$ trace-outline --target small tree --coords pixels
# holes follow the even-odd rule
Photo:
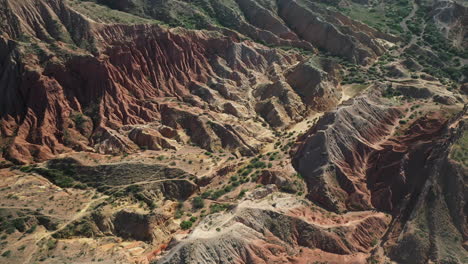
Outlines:
[[[202,197],[198,196],[193,199],[192,204],[195,209],[200,209],[204,207],[204,201]]]
[[[193,222],[189,221],[183,221],[180,223],[180,227],[185,230],[190,229],[192,226]]]

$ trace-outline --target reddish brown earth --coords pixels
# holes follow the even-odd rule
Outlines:
[[[401,54],[409,45],[422,55],[433,53],[414,39],[405,42],[400,37],[378,31],[314,0],[276,0],[195,1],[206,8],[189,8],[193,1],[152,1],[162,8],[155,14],[136,14],[134,7],[146,1],[135,0],[114,1],[114,10],[100,5],[107,1],[37,0],[0,0],[0,263],[107,263],[452,263],[468,263],[468,236],[466,196],[466,84],[428,73],[426,64]],[[457,47],[466,47],[466,7],[456,3],[437,1],[432,8],[437,29]],[[213,20],[202,29],[192,29],[192,14]],[[184,21],[186,28],[172,26],[171,19]],[[460,59],[459,71],[466,61]],[[342,7],[351,2],[340,1]]]

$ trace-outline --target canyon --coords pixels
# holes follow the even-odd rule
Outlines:
[[[420,263],[468,263],[467,188],[467,135],[468,56],[467,47],[468,3],[461,0],[366,0],[115,0],[0,0],[0,263]]]

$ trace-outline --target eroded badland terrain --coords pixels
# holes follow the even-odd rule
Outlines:
[[[463,0],[69,0],[0,0],[0,263],[317,263],[447,263],[468,263],[467,185],[468,147],[467,118],[468,72],[468,2]]]

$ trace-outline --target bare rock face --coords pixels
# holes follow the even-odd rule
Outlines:
[[[468,26],[468,7],[467,7],[461,3],[457,3],[457,1],[438,0],[434,2],[432,9],[434,21],[439,29],[447,39],[451,41],[456,47],[461,47],[466,48],[468,41],[467,34],[466,34]]]
[[[250,81],[257,82],[255,78],[249,81],[250,76],[263,76],[268,79],[270,65],[278,65],[280,73],[291,64],[301,60],[300,54],[290,55],[247,41],[239,41],[238,36],[227,37],[215,32],[203,31],[196,32],[180,29],[166,29],[153,25],[100,25],[90,21],[68,7],[62,0],[50,1],[40,1],[40,5],[33,5],[31,1],[18,2],[8,1],[5,12],[14,11],[15,18],[8,23],[18,22],[17,30],[30,37],[38,54],[32,53],[20,60],[19,54],[25,51],[13,39],[18,37],[15,30],[5,29],[8,34],[2,36],[1,44],[2,68],[2,92],[1,129],[2,137],[11,137],[6,153],[7,158],[18,163],[28,163],[34,159],[43,160],[70,149],[85,150],[91,145],[97,152],[114,154],[134,151],[146,143],[157,149],[160,144],[167,145],[162,138],[156,139],[155,135],[143,136],[137,131],[130,133],[131,139],[119,129],[125,125],[145,124],[151,122],[169,122],[161,117],[162,104],[156,98],[173,97],[199,108],[217,102],[210,111],[221,112],[224,104],[235,119],[255,115],[253,107],[246,101],[235,107],[233,100],[239,103],[237,93],[244,93]],[[222,147],[237,149],[243,153],[254,153],[241,137],[252,136],[237,134],[226,124],[216,122],[212,128],[203,127],[205,131],[192,136],[192,141],[207,149]],[[33,41],[49,39],[59,41],[56,48],[67,50],[69,56],[61,57],[51,47],[38,45]],[[38,6],[44,6],[60,34],[56,35],[41,11]],[[69,51],[64,41],[80,43],[89,50]],[[24,10],[35,13],[34,21],[29,20]],[[178,127],[184,129],[191,125],[182,120]],[[210,82],[212,86],[207,88],[200,84]],[[79,120],[75,119],[76,113],[82,115]],[[212,120],[208,118],[203,121],[194,121],[205,123]],[[73,29],[82,24],[79,31]],[[209,139],[200,137],[205,134]],[[19,66],[26,63],[27,67]]]
[[[389,222],[389,218],[383,214],[367,212],[362,214],[363,218],[355,221],[346,216],[334,223],[320,223],[320,212],[311,213],[306,201],[302,203],[291,197],[274,194],[252,201],[247,200],[241,203],[227,215],[218,214],[207,217],[187,238],[180,242],[172,241],[172,247],[168,253],[153,263],[189,263],[195,261],[203,263],[216,263],[225,262],[246,263],[299,262],[307,260],[323,261],[325,259],[342,263],[350,263],[364,261],[362,252],[367,252],[371,249],[372,239],[383,235],[385,228]],[[366,232],[367,228],[373,228],[373,233]],[[345,243],[343,239],[349,239],[352,243]]]
[[[466,94],[464,95],[468,94],[468,83],[463,83],[460,87],[460,91],[464,94]]]
[[[304,177],[309,189],[308,197],[313,201],[320,203],[328,209],[335,211],[341,211],[351,209],[362,209],[371,207],[369,194],[365,182],[365,168],[369,154],[376,148],[383,135],[388,135],[394,127],[397,120],[402,113],[399,109],[381,104],[377,98],[364,96],[352,100],[336,111],[325,114],[310,132],[304,135],[297,151],[294,155],[293,164],[298,172]]]
[[[153,150],[170,149],[176,149],[176,146],[167,139],[161,135],[159,131],[149,128],[142,128],[136,127],[138,128],[133,128],[130,132],[128,137],[134,142],[141,148]]]
[[[337,104],[341,97],[341,92],[339,88],[339,80],[335,77],[337,74],[336,66],[332,66],[330,62],[321,62],[324,64],[324,68],[328,70],[328,73],[318,67],[317,64],[312,61],[307,62],[303,62],[292,69],[287,73],[286,78],[288,83],[301,97],[304,103],[311,106],[315,110],[321,111],[329,109]]]
[[[404,95],[408,97],[414,98],[425,99],[432,97],[434,95],[432,91],[431,91],[427,88],[423,87],[419,87],[407,85],[398,85],[396,88],[397,91]]]
[[[390,40],[395,40],[394,38],[385,35],[360,23],[354,21],[338,13],[321,9],[311,1],[303,1],[283,0],[278,2],[278,13],[289,26],[302,38],[319,48],[324,49],[333,54],[348,58],[350,61],[361,64],[367,64],[377,56],[382,54],[385,49],[382,44],[377,41],[378,38]],[[318,12],[314,10],[320,10],[320,16]]]
[[[103,234],[110,233],[122,238],[142,241],[160,243],[167,243],[170,238],[170,234],[178,227],[166,216],[158,213],[140,213],[127,210],[121,210],[112,215],[107,216],[101,212],[102,213],[93,213],[93,219]]]
[[[3,156],[17,163],[27,163],[51,158],[55,155],[72,150],[83,150],[109,154],[132,153],[141,148],[156,149],[175,148],[171,138],[146,129],[122,130],[123,126],[138,127],[145,124],[154,127],[167,126],[183,137],[184,130],[190,131],[189,142],[179,137],[178,143],[193,143],[208,150],[224,149],[246,155],[253,155],[265,141],[255,136],[266,124],[275,128],[282,128],[300,120],[311,110],[324,110],[332,108],[341,99],[339,70],[333,63],[324,61],[307,62],[300,53],[286,52],[249,41],[232,31],[211,26],[211,30],[195,31],[178,28],[171,29],[149,24],[138,25],[106,24],[86,18],[62,0],[40,1],[36,5],[31,1],[5,1],[6,8],[1,11],[7,18],[0,44],[2,63],[2,96],[6,102],[2,104],[0,129],[3,138],[9,138]],[[218,17],[223,14],[233,18],[228,26],[246,35],[273,45],[288,45],[307,50],[314,50],[314,46],[345,57],[354,62],[367,64],[385,51],[384,42],[397,40],[343,16],[322,8],[309,1],[299,2],[287,0],[277,2],[241,0],[236,2],[239,13],[221,3],[210,2],[207,8],[210,16]],[[100,1],[114,8],[131,12],[138,2],[126,1],[112,2]],[[178,4],[169,1],[165,3],[152,3],[151,8],[164,7]],[[28,37],[30,42],[27,46],[18,40],[21,34]],[[162,8],[160,13],[151,13],[158,18],[169,9]],[[297,17],[304,17],[311,21],[304,23]],[[56,45],[42,44],[52,39]],[[71,49],[68,45],[76,45],[79,49]],[[254,122],[241,122],[253,118]],[[198,116],[209,111],[207,116]]]
[[[395,37],[381,33],[361,23],[356,22],[341,14],[329,10],[317,5],[315,1],[299,1],[291,0],[273,1],[269,0],[265,1],[241,0],[223,2],[204,0],[194,4],[172,0],[168,1],[146,3],[146,10],[127,8],[123,8],[108,1],[101,1],[114,8],[140,15],[143,13],[148,16],[170,23],[182,24],[185,22],[180,17],[192,19],[196,27],[202,28],[206,27],[228,33],[233,33],[226,28],[235,30],[253,39],[275,46],[289,46],[311,51],[317,48],[323,49],[337,55],[343,56],[354,62],[365,64],[373,60],[383,52],[385,48],[382,43],[388,41],[394,42],[399,40]],[[209,20],[215,20],[223,26],[223,28],[210,24]],[[205,11],[199,13],[200,6]]]
[[[415,137],[413,133],[407,133],[407,141],[419,137],[420,142],[408,148],[405,155],[400,164],[404,179],[404,188],[395,186],[390,188],[392,200],[408,191],[410,195],[401,198],[403,202],[394,210],[399,215],[394,224],[390,227],[387,240],[384,246],[390,258],[401,263],[422,263],[427,261],[453,263],[464,263],[468,259],[468,255],[463,244],[468,237],[466,217],[466,212],[463,208],[466,204],[466,187],[463,182],[467,174],[466,168],[459,163],[450,159],[449,154],[453,145],[457,143],[466,131],[466,124],[462,117],[467,114],[465,110],[437,129],[428,125],[424,128],[420,123],[415,126],[412,131],[431,131],[437,135],[423,134]],[[373,179],[379,177],[373,174]],[[451,236],[446,236],[449,232]]]
[[[466,220],[466,212],[462,209],[466,193],[462,179],[466,173],[466,168],[448,159],[449,151],[465,132],[466,109],[449,120],[437,113],[430,113],[420,118],[405,129],[401,135],[393,135],[394,123],[402,117],[402,110],[374,101],[370,98],[359,97],[329,116],[324,115],[310,132],[304,136],[294,157],[293,164],[304,177],[308,187],[308,197],[328,209],[340,212],[351,210],[362,210],[368,208],[376,208],[392,214],[395,220],[384,239],[383,249],[389,258],[400,263],[423,263],[429,261],[463,263],[467,256],[462,243],[466,238]],[[448,240],[444,233],[454,234],[454,239]],[[365,122],[357,120],[356,116],[365,117]],[[334,135],[334,131],[346,131],[348,132]]]

